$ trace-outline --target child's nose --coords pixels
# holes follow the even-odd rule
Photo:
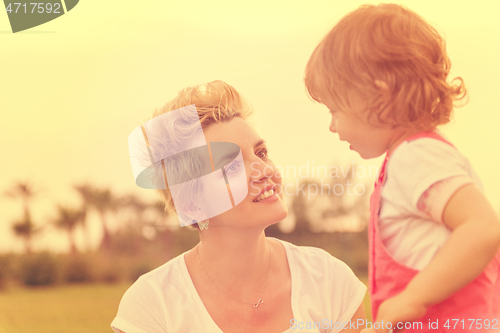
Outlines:
[[[335,133],[337,132],[336,127],[336,122],[333,118],[330,124],[329,128],[331,132]]]

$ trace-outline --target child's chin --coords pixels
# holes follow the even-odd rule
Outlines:
[[[366,159],[371,159],[376,158],[382,155],[380,154],[367,153],[356,151],[360,156],[361,158]]]
[[[352,148],[351,149],[351,150],[357,153],[358,153],[359,156],[364,159],[368,159],[370,158],[368,154],[363,152],[361,152]]]

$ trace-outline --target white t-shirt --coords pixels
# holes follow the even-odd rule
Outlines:
[[[322,249],[310,247],[299,247],[284,241],[277,240],[284,245],[290,269],[292,289],[291,294],[291,302],[294,319],[286,333],[305,332],[338,332],[342,330],[341,323],[349,324],[350,320],[363,301],[366,290],[365,286],[345,263],[333,257]],[[125,293],[120,303],[117,315],[111,325],[116,333],[119,329],[127,333],[222,333],[205,308],[194,286],[189,274],[182,254],[154,270],[140,277]]]
[[[388,162],[387,169],[387,179],[381,191],[381,208],[379,216],[379,227],[381,239],[388,251],[394,259],[408,267],[420,270],[426,267],[450,236],[451,231],[442,221],[442,215],[447,203],[456,192],[465,185],[474,183],[482,190],[482,185],[479,178],[473,169],[469,161],[454,147],[439,140],[428,138],[423,138],[412,141],[401,143],[394,151]]]

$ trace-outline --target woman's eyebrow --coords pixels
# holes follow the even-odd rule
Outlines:
[[[262,139],[258,141],[254,146],[254,148],[264,144],[266,143],[266,141]]]

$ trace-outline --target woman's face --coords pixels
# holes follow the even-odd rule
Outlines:
[[[238,145],[241,150],[239,157],[227,163],[223,169],[230,185],[238,181],[238,186],[231,185],[230,190],[235,206],[221,214],[210,219],[210,226],[219,226],[250,227],[260,225],[267,226],[283,220],[287,214],[287,208],[283,200],[283,195],[281,187],[281,178],[274,164],[269,157],[265,142],[247,122],[238,116],[226,122],[212,124],[204,130],[206,142],[229,142]],[[217,207],[219,203],[215,199],[223,196],[229,190],[225,182],[213,182],[203,185],[204,198],[213,198],[213,202],[205,203],[204,207]],[[267,191],[267,195],[261,196]],[[209,212],[212,216],[217,215]],[[246,184],[242,183],[246,180]]]

